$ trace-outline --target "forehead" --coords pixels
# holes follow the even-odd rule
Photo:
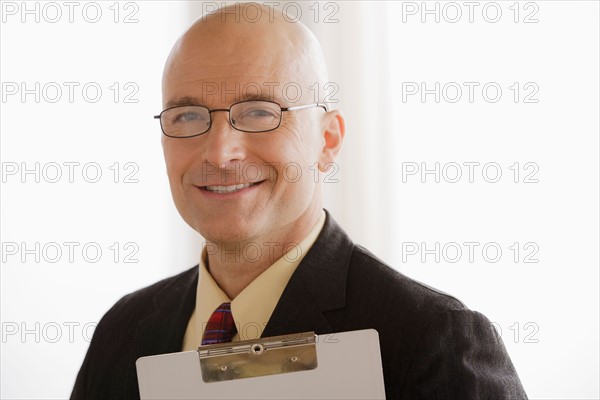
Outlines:
[[[285,104],[292,99],[287,95],[292,92],[291,88],[296,88],[296,84],[292,81],[279,79],[276,74],[254,75],[230,75],[226,74],[216,75],[200,74],[197,69],[193,74],[181,75],[173,75],[171,79],[166,82],[164,90],[164,101],[166,107],[193,102],[191,103],[213,106],[225,105],[248,99],[262,99]],[[301,93],[303,89],[298,87],[295,91]],[[294,98],[298,96],[292,93]]]
[[[310,91],[310,83],[307,84],[308,71],[312,69],[301,55],[306,52],[300,40],[286,35],[267,35],[254,32],[243,32],[234,27],[232,31],[227,31],[223,34],[208,28],[185,36],[177,43],[167,62],[163,79],[163,101],[164,105],[184,96],[194,97],[212,105],[222,105],[236,101],[250,95],[264,97],[273,101],[302,98]]]

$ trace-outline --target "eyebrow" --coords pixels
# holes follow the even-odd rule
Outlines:
[[[168,101],[166,104],[166,108],[169,108],[177,106],[194,105],[201,105],[201,101],[198,99],[194,97],[188,96],[184,96],[182,97],[176,98]]]
[[[206,106],[203,101],[198,98],[191,96],[183,96],[168,101],[165,108],[169,108],[178,106],[197,105],[202,106]],[[246,94],[237,99],[236,102],[249,101],[268,101],[275,102],[282,105],[281,99],[275,98],[270,98],[267,96],[260,94],[249,93],[251,94]]]

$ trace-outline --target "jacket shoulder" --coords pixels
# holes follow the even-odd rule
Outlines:
[[[103,316],[98,323],[93,336],[90,348],[100,345],[104,345],[108,342],[115,344],[132,339],[135,334],[136,329],[141,319],[152,313],[156,308],[156,302],[162,294],[173,296],[181,295],[189,289],[197,274],[197,266],[170,277],[169,277],[125,295],[116,302]]]
[[[354,245],[348,275],[346,303],[351,312],[351,318],[362,326],[352,328],[371,327],[379,332],[387,399],[408,398],[461,398],[468,399],[481,398],[500,399],[527,398],[520,381],[501,340],[490,322],[483,314],[470,310],[456,297],[413,279],[395,270],[360,245]],[[341,320],[349,319],[345,316]]]
[[[159,296],[164,292],[184,292],[190,285],[198,275],[198,265],[177,274],[163,279],[157,282],[147,286],[125,295],[106,313],[105,317],[109,316],[113,314],[117,315],[126,310],[128,316],[131,317],[131,311],[137,309],[146,309],[154,306],[154,299]]]
[[[350,263],[349,279],[353,279],[368,283],[368,288],[364,289],[364,294],[373,293],[378,298],[385,298],[389,302],[396,304],[404,309],[413,309],[421,313],[426,312],[441,312],[453,310],[463,310],[467,309],[466,305],[455,297],[443,291],[409,277],[394,269],[361,245],[355,244]]]
[[[194,304],[186,298],[194,293],[193,286],[198,274],[198,268],[196,266],[181,273],[167,278],[123,296],[103,316],[96,327],[88,350],[79,372],[70,399],[136,398],[138,391],[135,370],[135,361],[141,354],[136,354],[136,348],[142,348],[142,351],[157,354],[176,350],[179,339],[177,332],[169,334],[170,330],[177,329],[177,323],[168,323],[169,318],[176,319],[182,314],[186,314]],[[157,312],[158,301],[164,301],[166,311],[154,322],[150,322]],[[182,320],[179,328],[183,329],[187,320]],[[140,333],[140,327],[144,321],[148,321],[144,328]],[[154,337],[158,338],[158,344],[153,341]],[[171,342],[175,343],[173,348],[169,347]],[[149,335],[150,342],[146,341]]]

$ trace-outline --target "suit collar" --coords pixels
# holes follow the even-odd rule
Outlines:
[[[309,331],[320,333],[331,332],[332,328],[323,312],[345,307],[347,273],[354,245],[347,235],[332,217],[326,209],[326,216],[325,224],[316,241],[297,268],[287,285],[263,333],[262,337]]]

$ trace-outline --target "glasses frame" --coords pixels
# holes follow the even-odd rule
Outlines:
[[[228,109],[215,109],[211,110],[207,107],[194,104],[173,106],[166,109],[162,110],[160,114],[154,116],[153,118],[159,120],[162,132],[165,136],[178,139],[181,139],[199,136],[208,133],[212,127],[213,120],[212,113],[221,111],[229,113],[227,119],[230,126],[237,131],[249,133],[260,133],[269,132],[277,129],[280,127],[284,111],[293,111],[305,109],[313,107],[321,107],[327,112],[329,111],[327,105],[322,103],[314,103],[289,107],[281,107],[281,105],[275,102],[266,100],[245,100],[232,104]],[[245,103],[248,102],[264,102],[276,105],[281,109],[280,117],[277,126],[271,129],[259,131],[248,131],[236,128],[231,122],[231,108],[238,104]],[[169,110],[182,107],[191,107],[189,106],[200,107],[208,110],[210,119],[208,129],[204,132],[197,134],[186,136],[176,136],[168,135],[165,131],[162,122],[162,115]]]

